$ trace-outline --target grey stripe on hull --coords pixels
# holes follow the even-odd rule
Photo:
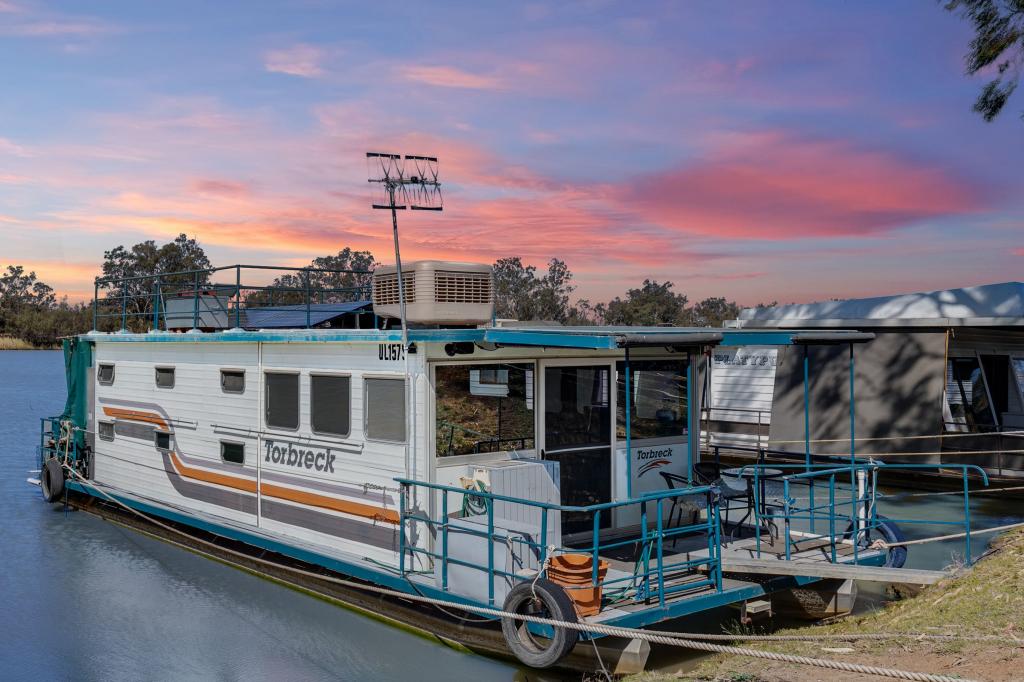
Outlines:
[[[311,509],[293,506],[262,498],[262,514],[264,518],[334,536],[340,538],[389,550],[396,550],[397,540],[395,527],[390,525],[384,526],[329,514]]]
[[[255,495],[248,494],[231,489],[218,486],[207,486],[192,482],[184,478],[174,470],[169,453],[161,450],[165,470],[171,484],[178,493],[185,497],[249,514],[255,515],[257,510],[257,503]]]
[[[387,506],[395,504],[394,498],[385,491],[370,492],[357,484],[323,482],[305,477],[290,475],[264,469],[262,479],[352,498],[357,498]],[[254,473],[241,468],[234,464],[225,464],[219,461],[192,457],[184,453],[178,445],[172,427],[171,434],[175,451],[182,462],[188,466],[199,467],[238,476],[246,476],[251,480],[255,478]],[[100,402],[118,406],[153,410],[162,416],[169,424],[173,420],[159,404],[136,401],[101,398]],[[155,426],[149,426],[149,436],[137,436],[151,441]],[[115,430],[124,422],[118,419],[115,423]],[[291,443],[286,440],[273,441]],[[257,457],[261,456],[261,452],[256,452]]]
[[[149,424],[145,424],[117,419],[114,423],[114,431],[117,436],[134,438],[146,441],[152,444],[154,441],[155,426]]]

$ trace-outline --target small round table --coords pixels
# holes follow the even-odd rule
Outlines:
[[[766,517],[766,480],[781,478],[786,473],[780,469],[749,466],[729,469],[721,471],[722,477],[738,478],[746,481],[748,496],[748,510],[741,520],[733,527],[738,529],[750,516],[754,509],[755,500],[758,507],[757,511],[759,517],[766,526],[767,531],[771,532],[771,526]],[[755,477],[758,485],[757,496],[754,491]]]

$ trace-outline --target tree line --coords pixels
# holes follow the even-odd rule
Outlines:
[[[712,297],[690,304],[687,295],[675,292],[673,283],[645,279],[642,284],[609,301],[596,303],[574,297],[576,287],[573,274],[565,262],[553,257],[544,270],[523,263],[520,257],[505,257],[493,263],[496,311],[497,318],[559,323],[565,325],[629,325],[718,326],[737,317],[741,307],[723,297]],[[215,285],[211,262],[199,242],[182,234],[163,245],[149,239],[129,247],[121,245],[105,252],[96,285],[99,300],[97,326],[101,331],[119,330],[123,312],[132,331],[148,330],[158,290],[163,296],[218,286],[232,289],[234,281]],[[0,277],[0,336],[19,338],[37,347],[54,346],[61,337],[83,333],[93,328],[93,302],[70,303],[66,297],[58,299],[51,287],[19,265],[9,265]],[[243,285],[243,307],[275,306],[305,303],[308,290],[314,292],[313,303],[367,299],[372,273],[378,263],[370,251],[355,251],[347,247],[334,254],[312,259],[306,272],[294,271],[279,275],[265,287]]]

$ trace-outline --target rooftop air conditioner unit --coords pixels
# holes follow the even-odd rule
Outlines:
[[[493,316],[494,308],[492,270],[490,265],[429,260],[404,264],[402,277],[408,323],[473,325],[489,323]],[[397,271],[395,266],[383,266],[376,269],[373,275],[373,306],[375,314],[386,317],[400,318],[400,310]]]

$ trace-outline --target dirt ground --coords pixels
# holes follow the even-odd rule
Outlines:
[[[737,646],[902,670],[951,676],[966,679],[999,681],[1024,680],[1024,532],[1016,531],[999,538],[990,552],[975,566],[950,579],[924,589],[917,597],[891,603],[880,611],[826,625],[782,631],[777,634],[924,633],[998,636],[998,641],[984,642],[903,640],[893,641],[841,640],[822,642],[733,642]],[[883,678],[734,655],[721,655],[706,660],[695,671],[684,673],[647,673],[629,678],[629,682],[663,682],[676,679],[739,682],[794,682],[864,680]]]

